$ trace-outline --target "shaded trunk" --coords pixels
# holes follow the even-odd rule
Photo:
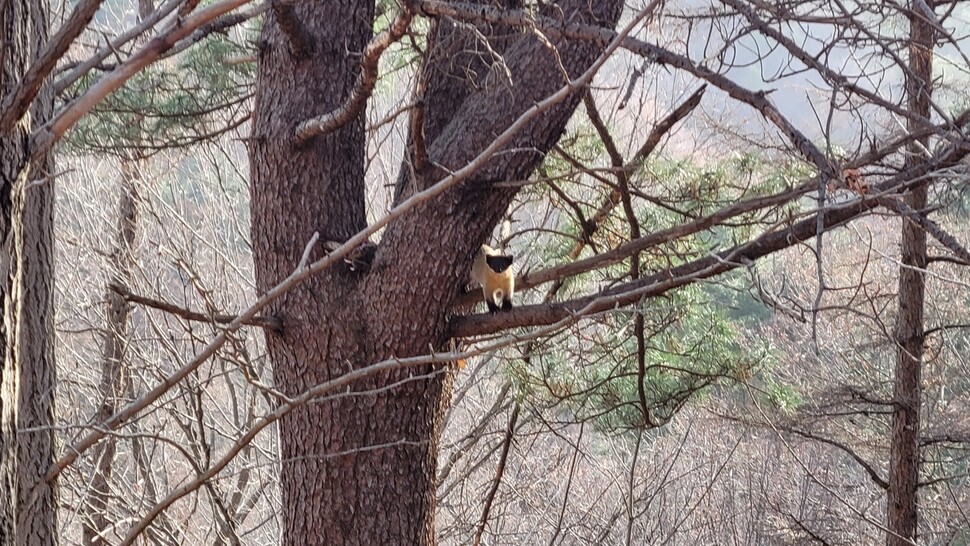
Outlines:
[[[107,306],[107,321],[103,344],[103,359],[99,389],[102,399],[94,421],[103,422],[116,412],[117,408],[124,404],[131,389],[126,362],[130,306],[123,296],[109,287],[105,291]],[[110,436],[95,446],[92,455],[95,466],[88,497],[84,505],[85,516],[82,520],[82,544],[107,544],[106,532],[115,523],[109,516],[110,482],[116,450],[117,438]],[[135,159],[124,159],[121,168],[121,192],[118,209],[118,229],[116,247],[111,257],[112,269],[111,283],[130,289],[131,277],[134,264],[134,245],[137,223],[137,189],[138,165]]]
[[[52,207],[53,185],[50,161],[29,162],[28,134],[49,118],[52,110],[52,95],[45,86],[27,114],[10,132],[0,134],[0,239],[3,243],[0,260],[4,306],[0,386],[0,544],[54,544],[57,540],[55,514],[56,500],[52,484],[38,484],[38,479],[53,461],[53,401],[55,377],[53,352],[52,257]],[[21,78],[47,38],[48,28],[48,4],[43,0],[3,2],[0,8],[0,58],[2,65],[0,88],[5,94]]]
[[[903,219],[901,234],[901,263],[899,277],[899,308],[896,330],[898,348],[894,387],[889,486],[887,494],[887,546],[899,546],[916,543],[918,524],[918,496],[921,387],[921,366],[924,347],[924,320],[925,268],[927,264],[926,233],[913,222]],[[921,16],[920,2],[912,2],[908,8],[913,11],[910,20],[909,71],[906,76],[906,89],[909,111],[923,119],[929,121],[933,46],[933,26]],[[927,186],[923,184],[914,188],[907,198],[907,203],[916,210],[923,210],[927,204]],[[908,167],[916,166],[926,161],[923,149],[929,139],[923,138],[919,143],[909,148]],[[921,125],[915,121],[908,120],[908,129],[915,131]]]
[[[267,346],[280,390],[292,394],[381,359],[425,354],[444,345],[448,310],[465,283],[474,253],[503,214],[515,190],[492,188],[494,182],[525,178],[560,135],[580,97],[578,93],[531,124],[470,180],[388,225],[369,272],[354,272],[339,264],[286,295],[270,310],[284,321],[282,333],[267,333]],[[433,544],[435,470],[443,411],[448,401],[449,371],[436,366],[387,373],[356,384],[355,392],[297,409],[281,420],[283,544]],[[314,232],[324,241],[344,241],[365,226],[363,115],[336,131],[295,149],[290,143],[294,125],[307,117],[331,111],[346,99],[358,73],[358,54],[371,34],[373,1],[294,5],[298,20],[313,39],[308,56],[293,55],[276,15],[269,15],[264,26],[250,156],[252,168],[252,234],[258,291],[266,290],[291,272]],[[503,57],[513,81],[501,81],[504,67],[469,74],[456,65],[444,66],[444,74],[462,74],[463,92],[439,96],[449,86],[435,87],[433,67],[428,68],[426,147],[431,163],[451,170],[461,167],[528,108],[561,87],[564,83],[557,57],[529,33],[506,33]],[[574,78],[592,63],[600,49],[592,44],[559,44],[563,65]],[[401,186],[405,193],[441,178],[442,169],[413,174],[405,165]],[[622,1],[596,2],[596,16],[609,27],[616,23]],[[587,0],[560,2],[564,13],[592,21]],[[439,38],[432,47],[431,62],[447,61],[433,49],[449,42]],[[491,67],[491,60],[471,63]]]
[[[99,392],[103,398],[93,422],[103,422],[109,417],[133,395],[128,366],[126,360],[130,306],[123,296],[109,286],[104,289],[107,306],[107,322],[103,342],[103,356]],[[136,156],[126,154],[121,160],[121,182],[118,209],[116,245],[111,257],[112,273],[110,283],[129,290],[135,263],[134,248],[138,215],[137,203],[138,199],[137,186],[140,162]],[[109,516],[110,483],[117,446],[117,438],[110,436],[94,447],[92,457],[96,464],[82,518],[82,543],[88,545],[109,543],[105,534],[116,522]],[[152,0],[138,0],[138,21],[144,21],[153,10]]]

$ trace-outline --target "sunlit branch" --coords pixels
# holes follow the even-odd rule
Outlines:
[[[873,193],[850,202],[823,209],[785,229],[770,231],[742,245],[618,286],[599,294],[559,303],[519,307],[511,312],[492,315],[476,315],[455,317],[450,324],[450,332],[455,338],[491,334],[513,328],[549,324],[577,314],[577,309],[582,308],[592,313],[602,312],[634,303],[645,297],[652,297],[715,275],[741,267],[764,256],[795,245],[815,236],[819,216],[825,230],[830,230],[864,214],[882,203],[883,194],[902,191],[922,180],[929,173],[958,164],[970,153],[970,140],[963,140],[943,151],[936,160],[915,166],[873,187]]]
[[[167,31],[152,39],[140,50],[112,71],[104,75],[83,94],[57,113],[51,121],[32,135],[32,153],[36,156],[40,156],[65,134],[81,117],[89,112],[110,93],[116,90],[142,69],[156,60],[178,42],[206,23],[252,0],[223,0],[194,13],[183,20],[175,21]]]
[[[50,39],[45,48],[21,80],[3,99],[0,109],[0,134],[8,132],[11,128],[27,111],[40,90],[42,84],[79,34],[84,30],[101,4],[103,0],[80,0],[67,20]]]

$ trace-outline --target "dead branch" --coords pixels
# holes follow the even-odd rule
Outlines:
[[[109,283],[108,288],[121,296],[127,301],[160,310],[187,320],[201,322],[223,324],[230,324],[236,319],[238,315],[218,314],[207,314],[186,309],[170,303],[134,294],[125,287],[116,283]],[[241,324],[279,331],[283,329],[283,321],[277,317],[261,316],[257,315],[251,318],[243,320]]]

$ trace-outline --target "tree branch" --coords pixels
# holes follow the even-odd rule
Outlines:
[[[562,264],[540,271],[523,275],[515,280],[517,289],[525,290],[547,282],[558,281],[562,279],[620,263],[636,252],[640,252],[659,245],[706,230],[732,217],[769,207],[782,205],[815,188],[815,181],[810,181],[797,187],[769,196],[754,198],[725,207],[714,213],[667,229],[654,232],[624,244],[612,250],[581,260]],[[457,305],[468,305],[477,300],[461,298]]]
[[[784,117],[767,97],[765,92],[753,92],[737,84],[725,76],[693,62],[688,58],[656,45],[627,36],[621,38],[621,47],[655,62],[685,71],[717,87],[735,99],[751,106],[786,135],[794,147],[828,179],[838,179],[838,168],[812,142]],[[516,27],[537,28],[550,37],[563,37],[603,44],[615,39],[617,35],[612,29],[586,24],[566,24],[551,18],[539,16],[519,10],[501,10],[487,6],[445,2],[438,0],[415,0],[415,9],[417,13],[434,17],[449,17],[465,21],[479,21]]]
[[[364,50],[361,62],[361,71],[347,101],[338,109],[318,117],[306,120],[298,125],[295,134],[295,143],[300,146],[312,138],[329,133],[344,125],[359,115],[373,91],[378,78],[379,60],[384,51],[403,36],[409,27],[412,17],[412,11],[406,6],[401,9],[389,28],[370,41]]]
[[[40,157],[72,127],[81,117],[89,112],[106,96],[120,87],[142,69],[156,60],[179,41],[189,35],[196,29],[216,18],[252,0],[223,0],[196,12],[183,20],[176,20],[168,31],[152,39],[140,50],[126,61],[109,73],[104,75],[83,94],[57,113],[50,122],[36,131],[31,137],[32,153],[35,157]]]
[[[182,308],[170,303],[134,294],[125,287],[116,283],[109,283],[108,288],[123,297],[126,301],[157,309],[191,321],[224,324],[230,324],[236,319],[237,315],[217,314],[209,314],[197,312]],[[283,327],[283,321],[277,317],[257,316],[243,320],[242,324],[280,331]]]
[[[931,235],[947,248],[953,252],[957,257],[965,263],[970,262],[970,252],[951,235],[935,222],[899,199],[892,197],[879,198],[879,204],[893,211],[914,222],[923,230]]]
[[[21,80],[4,98],[0,107],[0,134],[7,133],[24,115],[39,92],[44,81],[76,38],[86,27],[101,4],[103,0],[80,0],[68,19],[48,42],[46,47]]]
[[[845,76],[834,71],[798,46],[789,38],[760,18],[749,8],[737,0],[720,0],[725,4],[734,8],[755,28],[781,45],[794,57],[807,66],[815,70],[826,80],[833,83],[835,88],[842,88],[863,98],[905,119],[911,120],[924,127],[930,125],[928,119],[917,115],[899,105],[888,101],[876,93],[854,84]]]
[[[876,469],[868,462],[847,445],[835,440],[821,435],[787,426],[779,425],[779,429],[801,437],[819,442],[835,447],[849,456],[859,464],[877,486],[884,490],[888,489],[888,481],[881,477]]]
[[[880,204],[881,194],[901,190],[917,183],[925,175],[937,169],[954,166],[970,153],[970,140],[964,139],[944,151],[937,160],[915,166],[876,186],[876,195],[863,197],[851,202],[821,210],[784,230],[768,232],[747,243],[698,260],[624,284],[596,295],[560,303],[519,307],[511,312],[494,315],[476,315],[455,317],[450,321],[449,330],[453,337],[466,337],[496,333],[511,328],[551,324],[569,317],[579,318],[576,312],[580,309],[591,314],[606,311],[635,302],[645,297],[656,296],[671,290],[742,266],[764,256],[799,243],[814,236],[819,218],[827,231],[865,213]],[[602,257],[598,256],[593,258],[556,268],[562,271]],[[657,234],[652,234],[617,249],[624,249],[652,238]],[[672,229],[679,230],[697,222],[692,222]],[[615,257],[622,260],[624,255]]]
[[[472,542],[473,546],[479,546],[487,524],[490,511],[494,501],[495,496],[500,485],[505,471],[508,456],[514,437],[515,429],[518,419],[520,409],[520,405],[517,401],[513,407],[511,415],[508,422],[501,452],[494,478],[486,498],[484,508]]]
[[[125,44],[139,36],[177,8],[183,0],[170,0],[153,12],[138,24],[122,34],[84,61],[73,67],[69,73],[61,77],[54,82],[54,90],[57,95],[62,93],[93,68],[101,63],[109,56],[121,49]]]

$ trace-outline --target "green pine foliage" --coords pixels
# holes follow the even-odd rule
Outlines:
[[[193,145],[239,125],[248,119],[256,67],[251,40],[233,39],[230,35],[215,34],[174,56],[158,61],[140,72],[98,105],[91,115],[85,116],[69,134],[65,142],[65,149],[78,153],[88,152],[147,155],[169,148]],[[68,93],[78,95],[97,80],[100,73],[92,73],[80,80]],[[255,30],[234,31],[254,38]]]
[[[644,301],[635,307],[584,320],[551,339],[532,343],[529,358],[511,360],[507,370],[519,382],[523,397],[540,408],[566,412],[563,419],[589,421],[605,431],[664,424],[689,402],[712,395],[714,385],[732,386],[755,380],[770,403],[787,414],[802,404],[797,390],[770,377],[775,360],[770,346],[742,343],[741,328],[767,320],[772,314],[753,294],[749,277],[743,270],[717,279],[717,283],[693,284]],[[630,175],[631,188],[652,199],[632,197],[642,234],[647,234],[680,224],[684,219],[701,217],[740,200],[782,192],[810,173],[802,163],[777,163],[753,153],[742,153],[705,164],[651,157]],[[576,172],[575,161],[597,166],[604,156],[599,140],[591,131],[580,131],[564,139],[563,148],[572,161],[551,153],[537,172],[537,183],[522,192],[526,197],[551,199],[560,213],[561,224],[532,249],[543,264],[561,263],[585,232],[574,211],[578,207],[588,221],[609,195],[603,184],[587,180],[590,175]],[[814,203],[807,202],[733,219],[729,223],[646,250],[640,255],[640,276],[647,276],[733,246],[763,231],[766,227]],[[556,297],[566,299],[630,281],[628,260],[566,280]],[[630,230],[622,206],[618,204],[595,234],[579,259],[615,248],[629,240]],[[643,316],[645,345],[641,370],[635,328],[637,313]],[[550,193],[542,181],[554,183],[560,191]]]

